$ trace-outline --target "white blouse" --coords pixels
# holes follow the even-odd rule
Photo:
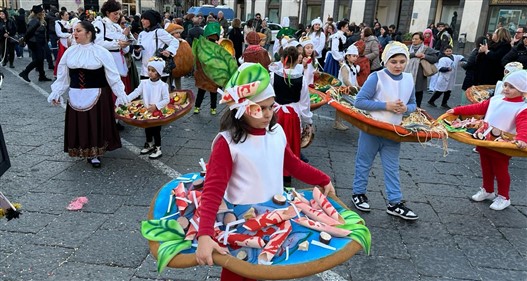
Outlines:
[[[102,46],[108,50],[116,50],[120,49],[119,44],[119,40],[123,41],[127,41],[128,38],[123,34],[123,31],[119,24],[113,22],[108,18],[106,17],[101,20],[97,20],[93,22],[94,28],[95,26],[97,31],[96,36],[95,43]],[[122,50],[126,53],[129,51],[129,47]],[[112,41],[108,41],[103,38],[105,37],[109,39],[112,39]]]
[[[322,53],[326,42],[326,36],[323,31],[322,29],[319,36],[315,35],[318,33],[316,32],[312,32],[308,34],[308,37],[313,41],[314,51],[315,49],[317,55],[316,57],[317,59],[322,57]]]
[[[52,91],[48,98],[48,102],[55,100],[60,100],[62,103],[62,96],[69,88],[70,84],[69,69],[80,69],[95,70],[104,67],[105,73],[105,77],[111,89],[118,99],[116,104],[120,103],[124,104],[128,102],[124,85],[118,72],[114,61],[109,51],[101,46],[91,43],[86,44],[80,44],[74,45],[68,48],[63,55],[58,66],[57,74],[57,78],[51,86]],[[100,77],[89,77],[89,79],[100,79]]]
[[[161,28],[149,31],[141,31],[138,36],[137,44],[143,47],[142,51],[138,55],[133,51],[133,57],[142,60],[142,66],[141,70],[140,75],[147,77],[148,75],[148,69],[147,67],[149,59],[155,54],[157,48],[162,48],[166,45],[169,46],[165,49],[170,52],[172,56],[176,54],[179,47],[179,41],[165,30]],[[168,73],[163,73],[162,76],[168,76]],[[156,42],[156,36],[157,38],[157,45]]]
[[[145,106],[148,106],[152,104],[155,104],[158,110],[162,109],[168,104],[170,99],[168,89],[168,84],[160,80],[154,82],[149,79],[145,79],[141,81],[139,85],[128,97],[129,100],[133,100],[142,94],[143,101]]]
[[[57,20],[55,23],[55,30],[57,35],[60,39],[59,40],[62,45],[63,46],[67,48],[68,46],[68,39],[72,37],[70,36],[73,35],[69,32],[64,32],[62,31],[62,27],[66,28],[67,29],[71,29],[72,27],[68,21],[62,20]]]

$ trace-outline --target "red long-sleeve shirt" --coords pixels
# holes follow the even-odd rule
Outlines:
[[[487,100],[480,103],[463,106],[458,107],[454,108],[454,114],[465,115],[485,115],[487,112],[490,103],[490,99]],[[516,126],[516,140],[520,140],[526,142],[527,142],[527,110],[523,110],[517,115],[515,120]],[[512,98],[504,98],[505,101],[514,102],[523,102],[523,96]]]
[[[215,142],[208,164],[207,173],[199,209],[200,213],[200,219],[198,233],[197,237],[204,235],[208,235],[214,238],[214,230],[213,228],[218,210],[228,184],[232,171],[233,164],[230,151],[229,146],[225,138],[221,137]],[[292,176],[308,184],[324,186],[330,183],[330,177],[321,171],[302,161],[286,146],[284,153],[284,167]],[[254,135],[265,135],[267,129],[253,129],[249,132]],[[279,174],[269,176],[283,177]]]

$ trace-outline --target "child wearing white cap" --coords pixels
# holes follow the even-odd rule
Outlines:
[[[358,87],[357,76],[360,70],[360,66],[355,64],[359,56],[358,49],[355,45],[350,45],[346,51],[345,56],[345,60],[341,63],[341,67],[339,72],[338,79],[342,82],[344,86],[353,86]],[[348,127],[342,123],[342,119],[336,114],[335,118],[335,122],[333,127],[334,129],[343,131],[348,129]]]
[[[506,76],[504,80],[502,94],[497,94],[490,99],[480,103],[457,107],[447,111],[447,113],[459,115],[485,115],[484,120],[491,127],[507,133],[516,134],[514,142],[519,149],[527,149],[527,103],[524,102],[524,98],[527,98],[527,70],[513,72]],[[510,177],[508,169],[510,157],[499,152],[483,147],[478,146],[476,149],[479,153],[483,181],[479,191],[470,198],[475,201],[494,200],[490,207],[492,210],[502,210],[506,208],[511,204],[509,195],[510,185]],[[494,192],[494,179],[497,183],[497,198]]]
[[[416,110],[414,83],[412,75],[403,71],[409,59],[409,53],[407,47],[399,42],[393,41],[384,48],[381,59],[386,68],[370,74],[368,78],[357,95],[355,104],[356,108],[369,111],[374,119],[396,125],[401,124],[403,115]],[[366,194],[369,174],[375,158],[379,152],[383,168],[386,193],[388,201],[387,214],[400,217],[406,220],[417,220],[418,216],[403,203],[399,174],[399,165],[400,143],[361,131],[359,135],[358,146],[356,157],[352,201],[356,208],[362,211],[371,211]]]
[[[161,80],[161,75],[165,66],[165,62],[162,58],[152,57],[147,65],[149,79],[142,80],[137,88],[128,96],[129,100],[132,100],[142,95],[144,105],[151,114],[156,114],[169,103],[169,99],[168,84],[167,84]],[[153,127],[145,128],[146,140],[144,147],[140,153],[143,154],[150,154],[149,159],[156,159],[162,156],[161,147],[161,126],[157,126]]]
[[[262,76],[252,75],[256,80],[246,81],[251,84],[237,85],[232,88],[227,88],[222,95],[222,101],[226,101],[230,110],[225,112],[221,119],[220,132],[213,141],[211,154],[207,169],[207,179],[204,186],[199,209],[200,213],[199,229],[197,234],[198,244],[196,251],[196,260],[201,265],[213,265],[212,252],[216,251],[222,254],[228,254],[227,249],[221,246],[211,237],[215,237],[214,225],[220,204],[223,198],[228,204],[257,204],[271,200],[273,196],[283,192],[283,184],[282,173],[283,169],[291,171],[294,176],[309,184],[321,186],[326,194],[331,194],[335,193],[330,177],[321,171],[303,162],[295,156],[288,145],[284,130],[276,121],[273,107],[275,100],[275,93],[273,87],[269,82],[269,74],[260,64],[243,63],[235,75],[248,76],[242,72],[261,73]],[[242,277],[226,269],[222,269],[220,281],[244,280],[254,280]],[[260,83],[252,88],[253,82]],[[238,94],[243,93],[243,97]]]

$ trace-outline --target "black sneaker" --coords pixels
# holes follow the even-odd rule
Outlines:
[[[51,81],[53,80],[45,76],[42,77],[39,77],[38,81],[41,82],[46,82]]]
[[[428,105],[432,107],[437,107],[435,104],[435,103],[428,101]]]
[[[417,220],[419,217],[410,209],[404,205],[405,204],[401,202],[394,205],[388,204],[387,209],[387,213],[394,216],[398,216],[406,220]]]
[[[352,195],[352,201],[354,205],[358,210],[367,212],[371,211],[370,206],[368,203],[368,199],[365,194],[354,194],[356,195]]]

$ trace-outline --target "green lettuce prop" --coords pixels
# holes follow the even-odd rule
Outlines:
[[[371,250],[371,234],[368,228],[364,225],[364,221],[359,215],[354,212],[350,210],[344,210],[339,212],[346,222],[342,225],[336,225],[337,228],[340,228],[352,231],[348,236],[353,240],[359,243],[362,247],[367,255],[369,255]]]
[[[202,36],[199,38],[194,40],[192,47],[192,51],[195,58],[201,63],[204,72],[206,76],[217,84],[223,87],[231,77],[237,70],[238,66],[235,60],[228,51],[216,43],[209,41],[206,37]]]
[[[182,251],[190,249],[192,241],[185,240],[185,233],[183,229],[176,220],[149,220],[147,221],[142,221],[141,226],[141,232],[144,237],[149,240],[152,241],[162,242],[158,250],[157,257],[157,269],[160,274],[172,259],[174,257]]]

